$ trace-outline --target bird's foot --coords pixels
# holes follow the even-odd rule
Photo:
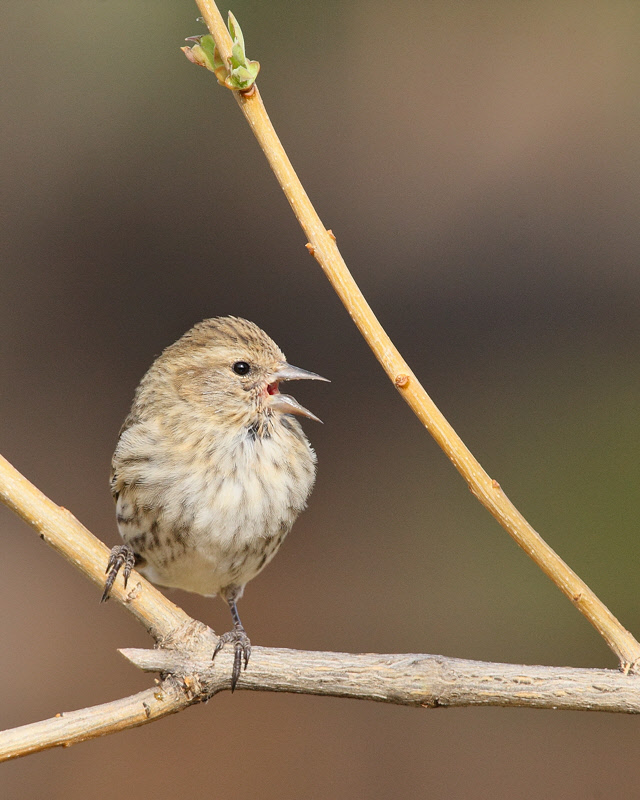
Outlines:
[[[212,661],[221,649],[228,643],[233,643],[235,648],[234,662],[233,666],[231,682],[231,692],[235,690],[240,674],[243,662],[246,671],[251,653],[251,644],[249,638],[241,625],[236,625],[234,629],[221,635],[214,651]]]
[[[124,587],[126,588],[130,574],[135,565],[136,560],[134,551],[127,544],[121,544],[112,548],[107,566],[105,572],[107,576],[101,602],[106,602],[109,598],[111,589],[118,574],[121,568],[123,568],[123,573]]]

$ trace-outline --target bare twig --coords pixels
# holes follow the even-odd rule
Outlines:
[[[145,724],[178,711],[191,703],[180,682],[165,679],[160,686],[116,701],[72,712],[65,712],[55,717],[31,724],[0,732],[0,761],[5,761],[54,747],[70,745]]]
[[[55,504],[31,483],[4,458],[0,455],[0,501],[9,507],[39,533],[40,537],[75,566],[100,588],[104,588],[105,572],[109,550],[67,510]],[[117,581],[112,590],[112,597],[122,603],[156,640],[162,640],[194,621],[135,571],[129,579],[128,589],[124,590],[121,579]]]
[[[49,719],[0,732],[0,761],[5,761],[57,746],[67,746],[84,741],[139,726],[179,711],[188,706],[206,699],[201,691],[192,691],[191,684],[184,675],[177,677],[166,674],[156,687],[119,700],[71,712],[65,712]],[[161,640],[166,653],[179,651],[183,658],[196,657],[207,662],[211,667],[211,657],[218,638],[209,627],[184,615],[188,622],[175,629]],[[223,652],[216,659],[220,688],[227,688],[230,682],[232,653]],[[207,698],[215,692],[210,691]]]
[[[255,86],[250,93],[233,92],[239,105],[267,158],[309,242],[307,247],[319,263],[358,328],[401,395],[447,455],[475,495],[512,537],[600,633],[619,660],[623,669],[633,671],[640,658],[640,645],[590,589],[541,537],[514,506],[496,481],[490,478],[431,399],[381,326],[350,273],[338,249],[334,236],[328,232],[317,214],[295,172],[269,118],[258,90]],[[231,51],[231,40],[214,0],[195,0],[221,54],[226,59]]]

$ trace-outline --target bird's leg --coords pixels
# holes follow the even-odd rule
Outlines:
[[[239,587],[230,587],[222,592],[229,606],[233,620],[234,629],[221,635],[212,656],[212,661],[227,642],[235,645],[235,652],[231,683],[231,692],[235,690],[240,674],[243,662],[246,671],[251,653],[251,643],[241,623],[236,604],[242,591]]]
[[[123,568],[124,587],[126,588],[129,576],[136,563],[136,557],[134,551],[126,543],[112,548],[105,572],[107,576],[101,602],[106,602],[109,598],[111,589],[116,578],[121,568]]]

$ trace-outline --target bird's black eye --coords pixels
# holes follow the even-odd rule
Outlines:
[[[247,362],[243,361],[238,361],[233,364],[233,369],[236,374],[241,375],[246,375],[250,371],[251,367]]]

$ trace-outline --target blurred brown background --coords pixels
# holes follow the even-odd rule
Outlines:
[[[317,489],[277,559],[248,589],[240,611],[255,644],[350,651],[419,652],[510,662],[615,667],[614,658],[593,630],[485,512],[391,387],[307,251],[301,232],[232,98],[178,51],[184,37],[201,31],[191,0],[5,2],[2,13],[2,280],[0,292],[0,452],[111,546],[118,540],[107,478],[115,439],[138,381],[157,353],[203,317],[232,313],[255,320],[275,338],[293,363],[329,376],[333,384],[296,386],[296,396],[326,423],[304,425],[320,457]],[[640,634],[639,437],[639,320],[640,8],[636,0],[498,2],[301,2],[236,0],[233,8],[248,40],[248,54],[263,63],[259,84],[271,115],[301,177],[376,312],[448,418],[529,519],[636,635]],[[640,774],[640,722],[632,717],[492,709],[426,711],[338,700],[238,692],[137,730],[2,765],[0,791],[5,798],[221,797],[236,798],[603,798],[636,792]],[[151,683],[116,654],[117,647],[150,645],[144,633],[117,605],[99,606],[99,592],[6,510],[1,508],[2,554],[3,729],[135,692]],[[222,603],[175,592],[173,599],[217,629],[229,626]]]

